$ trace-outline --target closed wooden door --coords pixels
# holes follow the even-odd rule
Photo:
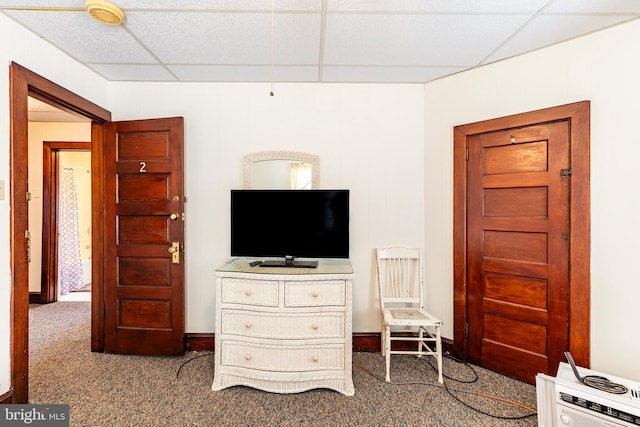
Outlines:
[[[105,123],[105,231],[105,351],[110,353],[172,355],[183,354],[184,322],[183,161],[183,118],[170,118],[121,122]]]
[[[569,346],[568,315],[569,289],[568,285],[569,221],[569,142],[568,121],[476,135],[469,138],[468,183],[468,324],[469,332],[468,353],[470,361],[513,377],[532,382],[537,372],[553,372]]]

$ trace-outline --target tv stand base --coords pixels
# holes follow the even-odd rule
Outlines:
[[[288,260],[265,260],[258,265],[261,267],[280,267],[303,268],[316,268],[319,262],[315,260],[308,261]]]

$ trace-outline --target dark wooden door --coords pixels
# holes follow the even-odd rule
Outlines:
[[[569,188],[569,121],[562,121],[516,129],[478,134],[469,138],[468,179],[468,361],[531,383],[539,372],[553,373],[563,358],[563,352],[569,350]]]
[[[105,351],[110,353],[160,355],[183,354],[184,327],[183,184],[183,118],[169,118],[105,123],[104,157],[105,161],[105,318]]]

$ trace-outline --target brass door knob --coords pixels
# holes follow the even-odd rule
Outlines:
[[[178,242],[172,242],[172,246],[168,248],[168,252],[172,254],[172,263],[177,264],[181,263],[180,262],[180,243]]]

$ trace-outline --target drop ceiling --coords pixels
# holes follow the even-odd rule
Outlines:
[[[227,82],[293,82],[422,83],[561,42],[635,19],[640,16],[640,0],[180,0],[112,0],[125,14],[123,25],[111,26],[98,22],[85,11],[85,0],[0,0],[0,11],[35,34],[110,81]]]
[[[640,0],[272,0],[113,0],[125,14],[124,23],[118,26],[105,25],[92,18],[84,8],[85,0],[0,0],[1,12],[110,81],[227,82],[337,82],[422,83],[587,34],[638,18],[640,14]]]

